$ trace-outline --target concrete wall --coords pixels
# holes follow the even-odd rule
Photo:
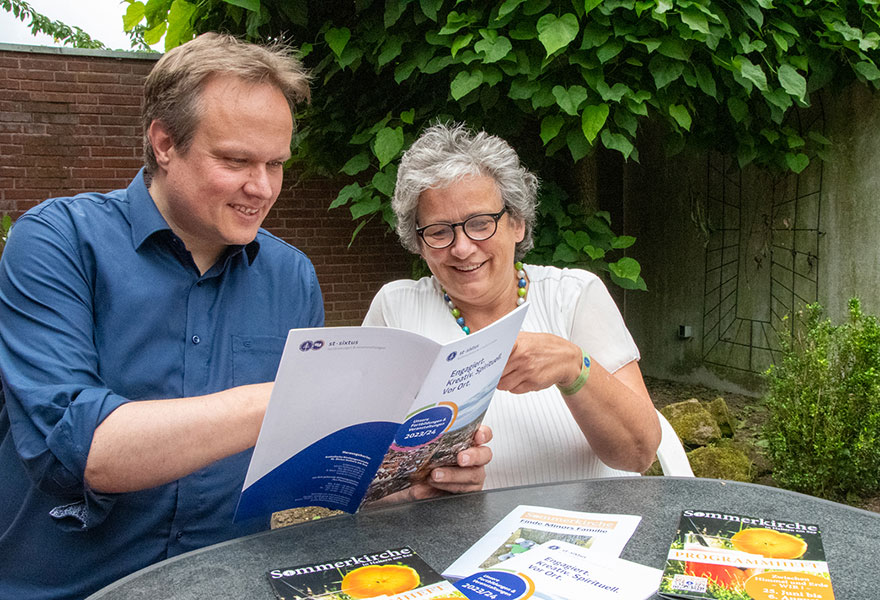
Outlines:
[[[774,174],[749,167],[741,172],[733,161],[713,154],[688,154],[669,159],[664,156],[660,137],[647,132],[640,144],[641,164],[627,163],[624,175],[624,232],[639,239],[629,254],[641,262],[649,289],[648,293],[626,292],[625,318],[642,351],[642,368],[646,374],[708,385],[737,392],[758,393],[762,387],[761,373],[778,357],[777,329],[786,326],[782,318],[807,302],[820,301],[835,321],[844,318],[848,298],[858,296],[867,312],[880,315],[880,214],[878,210],[880,139],[880,96],[861,86],[854,86],[830,99],[815,98],[813,108],[800,116],[805,121],[824,118],[824,133],[834,142],[826,162],[815,160],[799,176]],[[691,337],[681,338],[679,326],[690,326]]]
[[[0,213],[10,213],[14,218],[46,198],[75,194],[82,191],[107,191],[127,186],[142,164],[140,112],[142,83],[158,56],[150,54],[0,45]],[[264,223],[267,229],[303,250],[313,261],[323,291],[328,325],[359,324],[375,292],[385,282],[409,275],[410,258],[384,224],[375,221],[360,231],[352,246],[348,247],[354,227],[347,209],[326,210],[346,181],[323,179],[302,179],[298,171],[288,171],[281,195]]]

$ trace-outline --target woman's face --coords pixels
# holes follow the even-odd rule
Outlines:
[[[516,305],[516,282],[514,268],[515,245],[524,239],[525,224],[506,213],[499,219],[496,233],[487,240],[473,241],[464,234],[462,227],[455,227],[455,239],[452,245],[442,249],[430,248],[420,239],[421,254],[431,271],[458,306],[494,308],[508,304],[512,310]],[[437,223],[459,223],[475,215],[497,213],[505,206],[493,178],[485,176],[469,176],[443,188],[427,190],[420,195],[416,221],[419,227]]]

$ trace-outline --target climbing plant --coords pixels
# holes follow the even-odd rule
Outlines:
[[[573,165],[601,148],[637,162],[639,132],[649,120],[666,132],[665,147],[672,154],[688,145],[710,147],[738,156],[741,166],[754,162],[799,172],[829,144],[820,131],[798,132],[785,123],[788,112],[808,105],[819,90],[855,80],[878,85],[879,0],[824,2],[805,0],[512,0],[489,2],[466,0],[357,0],[346,2],[308,2],[304,0],[127,0],[126,29],[140,28],[149,45],[164,36],[169,49],[204,31],[229,31],[255,41],[287,40],[296,45],[314,76],[314,99],[298,135],[297,158],[313,169],[352,176],[353,182],[342,189],[332,206],[347,206],[360,225],[373,216],[393,223],[388,201],[394,184],[397,159],[425,125],[436,119],[463,121],[506,138],[545,182],[535,256],[558,263],[584,263],[609,272],[624,287],[644,287],[635,261],[610,258],[609,252],[627,247],[633,239],[613,234],[607,213],[584,212],[572,181]]]

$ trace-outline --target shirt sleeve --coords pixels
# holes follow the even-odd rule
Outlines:
[[[37,487],[42,491],[58,499],[59,506],[53,514],[61,523],[79,529],[91,527],[103,521],[113,504],[115,495],[95,493],[84,484],[84,470],[94,431],[111,412],[129,400],[111,392],[101,379],[93,328],[93,290],[88,266],[78,251],[73,227],[62,219],[49,220],[36,213],[29,213],[20,218],[13,229],[0,262],[0,366],[12,438],[24,466]]]
[[[385,315],[386,303],[385,301],[386,295],[383,287],[374,297],[362,323],[363,326],[380,326],[387,327],[388,323]]]
[[[598,277],[591,275],[588,279],[579,280],[580,291],[575,302],[570,339],[586,351],[605,368],[612,373],[629,363],[640,358],[638,349],[624,322],[622,315],[604,284]]]

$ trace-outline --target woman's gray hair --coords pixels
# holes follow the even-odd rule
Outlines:
[[[404,247],[414,253],[421,252],[417,232],[416,214],[421,193],[429,189],[446,187],[465,177],[472,176],[487,176],[493,178],[510,217],[522,221],[525,225],[524,239],[516,245],[515,255],[518,261],[533,247],[533,230],[536,218],[537,193],[539,184],[537,177],[522,166],[516,152],[505,140],[482,131],[475,134],[460,124],[436,124],[427,129],[403,155],[398,171],[392,206],[397,219],[397,232]]]

